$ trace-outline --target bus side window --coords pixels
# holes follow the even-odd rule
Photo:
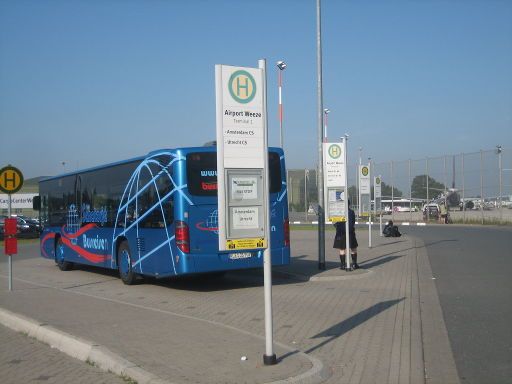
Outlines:
[[[138,217],[143,217],[138,225],[144,228],[163,228],[167,225],[171,224],[173,220],[173,202],[171,194],[172,189],[172,185],[167,173],[158,171],[161,169],[152,169],[152,174],[147,170],[141,170],[138,189],[143,191],[140,195],[137,203],[138,213]],[[158,175],[154,177],[151,175]]]

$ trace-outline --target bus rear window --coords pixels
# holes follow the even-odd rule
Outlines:
[[[217,161],[215,152],[199,152],[188,154],[186,159],[187,169],[187,182],[189,193],[196,196],[217,196]],[[270,193],[276,193],[280,191],[282,186],[280,159],[279,154],[274,152],[269,152]]]

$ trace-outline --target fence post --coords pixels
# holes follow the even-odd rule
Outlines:
[[[484,224],[484,216],[483,207],[484,203],[483,184],[483,152],[484,151],[480,150],[480,186],[481,190],[480,197],[480,208],[481,212],[482,224]]]
[[[410,202],[409,206],[410,218],[411,223],[412,221],[412,190],[411,171],[411,159],[409,159],[408,162],[408,173],[409,191],[409,198]]]
[[[309,171],[306,168],[304,171],[304,188],[305,196],[304,194],[305,206],[305,220],[307,223],[308,219],[308,214],[307,189],[307,180]]]
[[[447,190],[447,175],[446,158],[446,154],[443,158],[444,168],[444,192],[446,196]]]
[[[427,206],[429,202],[429,174],[428,157],[426,157],[426,200]],[[429,210],[428,205],[426,211],[427,215],[427,222],[430,221],[430,217]]]
[[[465,224],[466,220],[466,211],[465,192],[465,183],[464,164],[464,153],[461,154],[462,158],[462,196],[463,216],[463,224]]]
[[[391,206],[391,211],[392,219],[391,219],[394,223],[394,184],[393,165],[393,161],[391,161],[390,164],[390,169],[391,187],[391,201],[392,199]]]
[[[499,204],[500,218],[499,220],[501,225],[503,220],[502,213],[502,148],[499,144],[497,147],[498,157],[499,178]]]

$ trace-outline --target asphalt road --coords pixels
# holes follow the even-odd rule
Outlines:
[[[439,225],[423,227],[402,227],[401,231],[421,238],[425,243],[436,284],[459,376],[462,383],[512,383],[512,228],[488,226],[470,227],[451,225]]]

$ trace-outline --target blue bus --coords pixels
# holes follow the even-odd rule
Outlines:
[[[263,267],[263,251],[258,249],[241,252],[220,252],[218,245],[217,161],[215,146],[157,150],[146,156],[44,179],[39,182],[40,195],[33,206],[40,211],[40,221],[43,227],[40,240],[40,250],[43,257],[53,259],[61,270],[71,269],[74,264],[84,264],[119,270],[120,277],[125,284],[133,284],[138,275],[162,278],[180,275]],[[269,148],[271,255],[273,265],[285,265],[290,263],[290,248],[285,161],[282,148]]]

